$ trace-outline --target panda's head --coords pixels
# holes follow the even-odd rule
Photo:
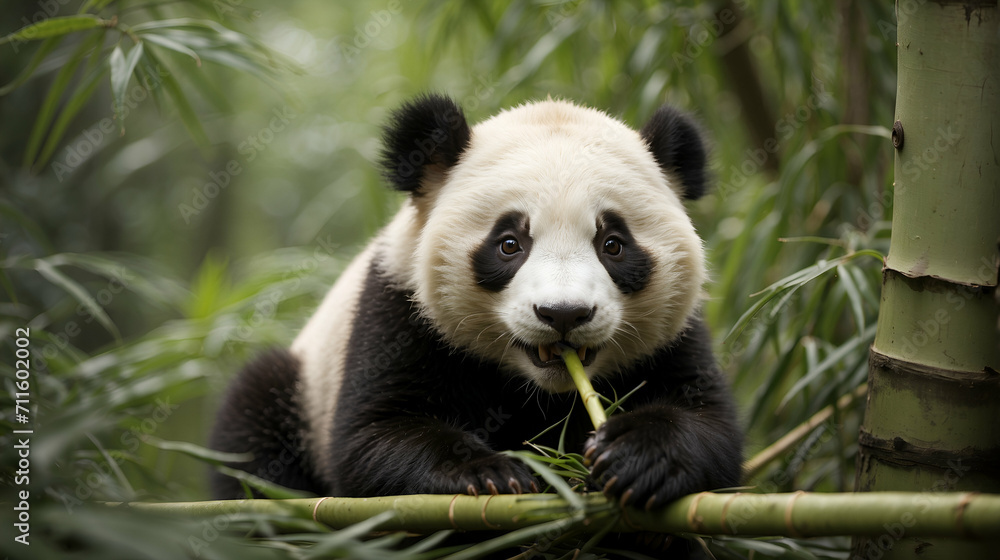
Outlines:
[[[469,129],[461,109],[446,97],[424,96],[395,111],[386,131],[383,161],[388,179],[398,189],[412,193],[405,210],[412,215],[409,229],[393,238],[397,277],[413,291],[416,307],[450,344],[499,363],[553,393],[574,387],[558,354],[561,342],[576,349],[591,377],[612,374],[674,342],[698,307],[705,278],[703,246],[681,202],[702,195],[705,178],[705,151],[696,127],[686,116],[668,107],[660,108],[639,133],[600,111],[552,100],[526,104],[505,111]]]

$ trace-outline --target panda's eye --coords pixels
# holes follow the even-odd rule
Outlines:
[[[605,253],[611,256],[618,256],[622,253],[623,247],[622,242],[618,239],[614,237],[610,237],[604,242],[603,249]]]
[[[516,238],[512,237],[508,237],[503,239],[500,243],[500,249],[501,253],[507,256],[511,256],[521,251],[521,247],[519,243]]]

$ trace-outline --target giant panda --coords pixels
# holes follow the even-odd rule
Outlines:
[[[695,121],[673,107],[661,107],[638,132],[599,110],[551,99],[515,106],[470,128],[460,106],[445,96],[425,94],[396,109],[384,130],[382,164],[389,185],[409,195],[394,218],[345,270],[288,350],[271,350],[246,366],[232,382],[219,410],[209,445],[224,452],[252,453],[252,461],[231,465],[281,485],[326,496],[354,497],[427,493],[492,494],[537,491],[540,482],[524,463],[499,451],[524,448],[524,442],[566,418],[565,449],[585,456],[593,487],[622,504],[654,510],[687,493],[738,485],[743,439],[730,390],[713,357],[708,331],[700,315],[706,277],[704,250],[682,202],[702,196],[706,181],[706,152]],[[562,347],[578,353],[598,392],[614,399],[642,386],[595,433],[559,355]],[[218,499],[243,496],[239,481],[216,472],[211,485]],[[555,447],[562,431],[557,428],[535,441]]]

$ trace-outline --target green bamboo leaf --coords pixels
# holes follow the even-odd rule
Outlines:
[[[734,539],[734,544],[751,552],[755,552],[760,554],[767,558],[816,558],[811,555],[805,555],[791,551],[775,544],[761,540],[742,539],[737,542]]]
[[[216,467],[219,472],[226,475],[237,479],[241,482],[259,492],[269,499],[283,499],[306,498],[312,497],[311,493],[291,489],[281,486],[264,479],[245,472],[240,470],[220,465]]]
[[[168,309],[180,309],[181,303],[191,296],[182,283],[153,263],[131,255],[120,254],[108,255],[97,253],[58,253],[45,258],[55,266],[74,266],[100,276],[110,281],[109,285],[117,290],[115,283],[123,290],[127,290],[145,298],[149,302],[157,306]]]
[[[103,33],[96,33],[80,43],[80,44],[63,66],[53,81],[43,102],[28,140],[25,151],[24,166],[30,168],[34,162],[41,144],[54,116],[60,99],[77,69],[78,64],[88,53],[92,49],[98,48],[103,37]]]
[[[123,488],[127,491],[129,495],[134,495],[134,490],[119,465],[97,438],[94,437],[92,433],[88,432],[85,434],[98,451],[108,467],[114,474],[119,484]]]
[[[651,68],[656,67],[655,60],[656,56],[663,52],[661,45],[664,34],[664,29],[658,26],[651,26],[646,31],[633,50],[629,62],[629,67],[632,73],[639,73]]]
[[[822,261],[779,280],[753,296],[764,295],[740,317],[727,335],[724,340],[728,340],[734,336],[739,336],[748,325],[751,319],[765,306],[776,297],[786,294],[789,290],[794,291],[806,284],[841,265],[849,262],[861,256],[867,256],[883,260],[882,255],[873,250],[861,250],[827,261]],[[787,297],[782,300],[787,303]]]
[[[557,48],[569,37],[578,31],[582,24],[580,18],[569,16],[562,20],[550,31],[541,37],[524,56],[520,63],[510,68],[500,80],[504,85],[506,90],[512,89],[521,83],[536,72],[552,53]]]
[[[606,408],[606,415],[610,416],[636,392],[646,384],[645,380],[640,383],[634,388],[620,398],[618,398],[611,404]]]
[[[224,50],[248,56],[252,55],[261,59],[257,66],[280,68],[299,71],[298,65],[289,58],[274,51],[263,43],[247,35],[235,31],[213,21],[188,18],[179,18],[168,20],[160,20],[142,23],[132,27],[131,31],[142,36],[152,30],[164,30],[159,36],[168,36],[173,40],[193,49],[197,49],[200,56],[206,59],[206,54],[202,49]]]
[[[491,554],[504,549],[517,546],[553,534],[562,535],[570,532],[583,524],[584,520],[582,516],[577,515],[515,530],[495,538],[477,543],[461,551],[447,556],[443,560],[471,560],[490,557]]]
[[[174,77],[171,71],[161,77],[162,85],[166,94],[170,97],[177,109],[182,122],[198,146],[204,148],[211,144],[197,115]],[[144,56],[153,62],[155,68],[162,65],[152,53],[147,50]]]
[[[781,387],[788,376],[797,354],[794,349],[798,347],[804,336],[796,335],[786,342],[784,349],[780,349],[775,353],[781,358],[765,381],[765,382],[755,394],[753,399],[749,416],[749,425],[758,425],[763,421],[762,417],[768,409],[766,405],[776,397]],[[774,324],[768,328],[772,332],[778,328]],[[776,335],[770,335],[776,340]]]
[[[584,503],[582,497],[571,488],[564,478],[553,472],[545,465],[540,458],[533,454],[521,451],[505,451],[503,454],[520,459],[537,472],[570,506],[573,510],[578,512],[584,510]]]
[[[234,51],[214,49],[212,50],[206,50],[201,52],[202,58],[231,68],[251,74],[262,80],[275,90],[281,86],[272,78],[270,68],[251,58],[238,51]]]
[[[318,542],[315,548],[309,551],[309,557],[316,558],[324,558],[328,554],[349,545],[351,541],[364,538],[384,523],[395,518],[397,514],[393,511],[384,511],[363,521],[326,536],[322,541]]]
[[[203,387],[193,382],[205,379],[206,371],[195,362],[186,363],[182,361],[171,370],[165,373],[152,367],[146,367],[150,364],[132,361],[123,363],[133,371],[145,371],[147,375],[133,375],[127,383],[119,385],[108,396],[108,407],[120,410],[125,408],[153,404],[157,398],[172,396],[179,401],[204,392]],[[100,380],[105,370],[99,356],[96,362],[88,359],[91,377]]]
[[[795,190],[792,185],[807,163],[824,145],[839,136],[854,133],[880,137],[887,139],[891,138],[891,132],[887,127],[872,125],[834,125],[825,129],[818,134],[815,139],[810,141],[789,160],[784,169],[779,180],[780,192],[794,194]]]
[[[176,451],[208,463],[216,465],[221,465],[227,462],[250,462],[253,458],[253,453],[229,453],[212,450],[189,442],[173,441],[165,440],[149,435],[144,435],[141,439],[146,443],[154,447],[167,451]]]
[[[861,291],[846,266],[838,266],[838,278],[848,297],[858,330],[864,330],[866,327],[866,323],[863,306]]]
[[[82,286],[62,273],[58,269],[45,259],[35,259],[34,268],[51,283],[63,289],[84,306],[87,310],[107,331],[113,335],[116,341],[120,344],[122,340],[119,330],[104,310]]]
[[[54,246],[43,229],[21,209],[16,207],[7,200],[0,198],[0,216],[6,224],[16,224],[28,234],[33,242],[39,244],[43,249],[45,253],[51,253],[56,250]],[[0,263],[0,267],[7,268],[14,267],[9,261]],[[26,258],[23,262],[27,262]]]
[[[549,426],[529,439],[526,443],[531,444],[534,440],[538,439],[547,433],[553,430],[558,427],[563,426],[567,423],[570,416],[568,413],[563,419]],[[571,405],[571,411],[573,406]],[[575,403],[575,399],[573,402]]]
[[[148,84],[151,86],[147,90],[158,113],[161,114],[165,111],[165,99],[161,88],[159,87],[162,80],[161,75],[156,69],[151,66],[148,58],[144,54],[143,58],[144,64],[137,66],[137,73],[143,84]]]
[[[803,346],[805,353],[806,371],[814,371],[819,360],[819,344],[820,342],[817,338],[809,336],[803,340]]]
[[[18,87],[30,78],[40,64],[58,45],[62,40],[64,36],[57,36],[46,39],[36,51],[31,60],[28,64],[16,78],[6,85],[0,88],[0,96],[4,96]]]
[[[407,553],[414,554],[431,550],[439,545],[446,539],[452,535],[454,531],[447,530],[439,531],[423,539],[416,544],[406,549]]]
[[[572,416],[577,400],[573,399],[571,402],[570,409],[563,421],[561,423],[562,427],[557,447],[559,454],[565,454],[565,444],[567,431],[570,423],[570,419]]]
[[[154,33],[150,31],[143,32],[136,35],[141,38],[151,35],[168,39],[174,43],[178,43],[192,50],[197,52],[208,49],[223,48],[235,48],[242,49],[242,47],[234,47],[228,42],[222,39],[214,32],[200,29],[188,29],[168,28],[158,30]]]
[[[195,61],[197,66],[201,67],[201,59],[195,51],[180,42],[166,36],[150,33],[145,33],[141,35],[141,39],[157,45],[180,53],[190,57]]]
[[[111,22],[89,14],[53,17],[24,27],[19,30],[0,38],[0,45],[14,41],[30,41],[65,35],[71,33],[104,26],[109,27]]]
[[[566,478],[573,477],[584,477],[589,474],[589,470],[583,464],[583,456],[576,453],[565,454],[556,449],[528,442],[528,445],[540,453],[533,456],[538,460],[560,468]]]
[[[17,293],[12,282],[6,272],[4,268],[0,268],[0,286],[10,302],[16,306],[20,303],[17,297]],[[10,333],[5,331],[1,336],[8,337]]]
[[[44,145],[35,163],[36,169],[45,165],[58,146],[65,133],[67,128],[77,114],[90,99],[107,70],[105,66],[95,69],[101,56],[100,50],[95,50],[85,70],[85,76],[65,105],[52,127],[47,137]],[[100,146],[94,146],[95,150]]]
[[[98,12],[103,9],[108,5],[115,0],[88,0],[82,4],[78,12],[82,14],[91,11]]]
[[[845,357],[857,351],[858,347],[870,342],[874,336],[876,325],[871,325],[859,334],[833,350],[819,363],[809,369],[805,375],[800,378],[786,394],[778,406],[780,410],[803,389]]]
[[[265,53],[269,51],[266,46],[248,36],[228,28],[214,21],[194,18],[176,18],[167,20],[159,20],[141,23],[130,28],[133,33],[141,34],[154,29],[191,29],[212,32],[213,37],[228,44],[237,45],[253,49],[258,49]]]
[[[232,104],[226,94],[219,89],[219,80],[209,80],[207,72],[189,72],[186,77],[191,86],[195,88],[200,96],[211,104],[219,113],[226,114],[233,113],[234,111]]]
[[[124,114],[123,109],[128,85],[143,52],[143,45],[140,41],[132,48],[126,57],[120,47],[116,46],[109,59],[111,85],[115,114],[119,124],[121,132],[124,133]]]

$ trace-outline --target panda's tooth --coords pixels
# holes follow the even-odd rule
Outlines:
[[[538,349],[539,358],[543,362],[549,361],[551,357],[547,347],[543,344],[539,344]]]
[[[581,346],[577,351],[578,356],[581,362],[583,362],[586,356],[586,352],[587,348],[586,346]]]
[[[550,348],[553,356],[561,356],[562,351],[563,347],[559,344],[553,344]]]

